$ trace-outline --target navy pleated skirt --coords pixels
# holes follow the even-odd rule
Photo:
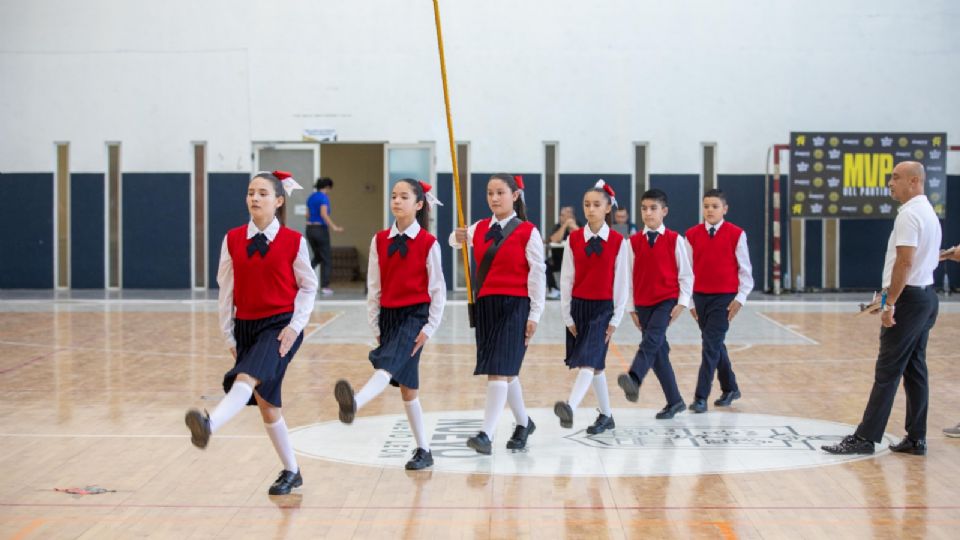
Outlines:
[[[572,297],[571,306],[571,313],[577,332],[577,337],[573,336],[567,328],[566,333],[566,354],[565,363],[570,369],[586,367],[601,370],[605,369],[605,360],[609,344],[605,342],[606,332],[613,315],[613,302],[609,300],[586,300]]]
[[[479,298],[476,302],[475,309],[477,360],[475,375],[515,376],[519,373],[526,350],[525,341],[526,324],[530,310],[530,297],[492,295]]]
[[[260,381],[255,391],[270,404],[277,407],[282,407],[281,388],[287,366],[303,342],[303,332],[299,335],[288,353],[282,358],[279,353],[280,343],[277,339],[281,332],[289,324],[293,313],[285,313],[261,319],[253,320],[235,319],[234,336],[237,343],[237,359],[234,367],[224,375],[223,386],[225,392],[229,392],[238,374],[244,373]],[[247,405],[257,405],[253,395]]]
[[[396,308],[381,308],[378,320],[380,332],[380,345],[369,353],[369,358],[375,369],[382,369],[391,374],[390,384],[394,386],[402,385],[412,389],[419,389],[419,360],[423,349],[418,350],[416,354],[411,356],[417,336],[428,321],[429,313],[429,302]]]

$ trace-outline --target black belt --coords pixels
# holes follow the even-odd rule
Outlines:
[[[908,285],[904,286],[904,290],[922,291],[933,290],[934,286],[931,284],[932,285],[920,286],[914,286]]]

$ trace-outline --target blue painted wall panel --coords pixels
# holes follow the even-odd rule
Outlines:
[[[839,286],[844,289],[867,290],[877,290],[881,289],[882,273],[887,243],[894,221],[890,219],[848,219],[840,221],[839,268]]]
[[[77,289],[103,289],[106,283],[105,266],[105,175],[101,173],[73,173],[70,177],[71,186],[70,195],[71,287]]]
[[[6,223],[16,225],[4,233],[0,258],[0,288],[52,288],[54,267],[53,188],[54,173],[0,173],[0,189],[8,198],[5,215]]]
[[[191,284],[190,251],[190,173],[124,173],[122,177],[122,283],[124,288],[189,288]]]
[[[764,175],[718,175],[718,186],[725,194],[727,198],[729,209],[726,219],[744,229],[747,239],[755,285],[753,290],[762,291],[764,287],[764,257],[765,251],[764,212]],[[702,213],[702,203],[697,209]],[[673,216],[673,209],[668,218]]]
[[[824,288],[823,264],[824,262],[823,255],[823,221],[819,219],[806,219],[805,224],[804,272],[804,289]]]
[[[249,214],[247,210],[245,200],[247,187],[251,177],[251,173],[220,173],[210,172],[208,176],[208,232],[209,236],[208,249],[208,283],[210,288],[218,288],[216,278],[223,238],[229,229],[246,224],[249,220]]]

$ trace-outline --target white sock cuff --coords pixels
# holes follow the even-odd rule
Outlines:
[[[392,377],[392,375],[388,372],[384,370],[380,369],[379,369],[375,371],[374,376],[384,379],[385,379],[388,385]]]
[[[419,405],[419,398],[417,397],[412,400],[403,402],[406,408],[410,408]]]
[[[500,380],[491,380],[493,381],[488,381],[488,387],[495,386],[499,386],[508,387],[510,383]]]
[[[231,393],[235,389],[239,389],[251,395],[253,394],[254,388],[247,383],[243,381],[234,381],[234,382],[231,388]]]
[[[286,426],[285,421],[283,417],[281,415],[281,418],[277,421],[273,423],[268,423],[264,422],[264,425],[268,428],[272,428],[277,427],[282,425]]]

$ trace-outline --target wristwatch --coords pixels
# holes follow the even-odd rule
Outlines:
[[[884,303],[881,309],[881,312],[893,311],[894,307],[894,305]]]

